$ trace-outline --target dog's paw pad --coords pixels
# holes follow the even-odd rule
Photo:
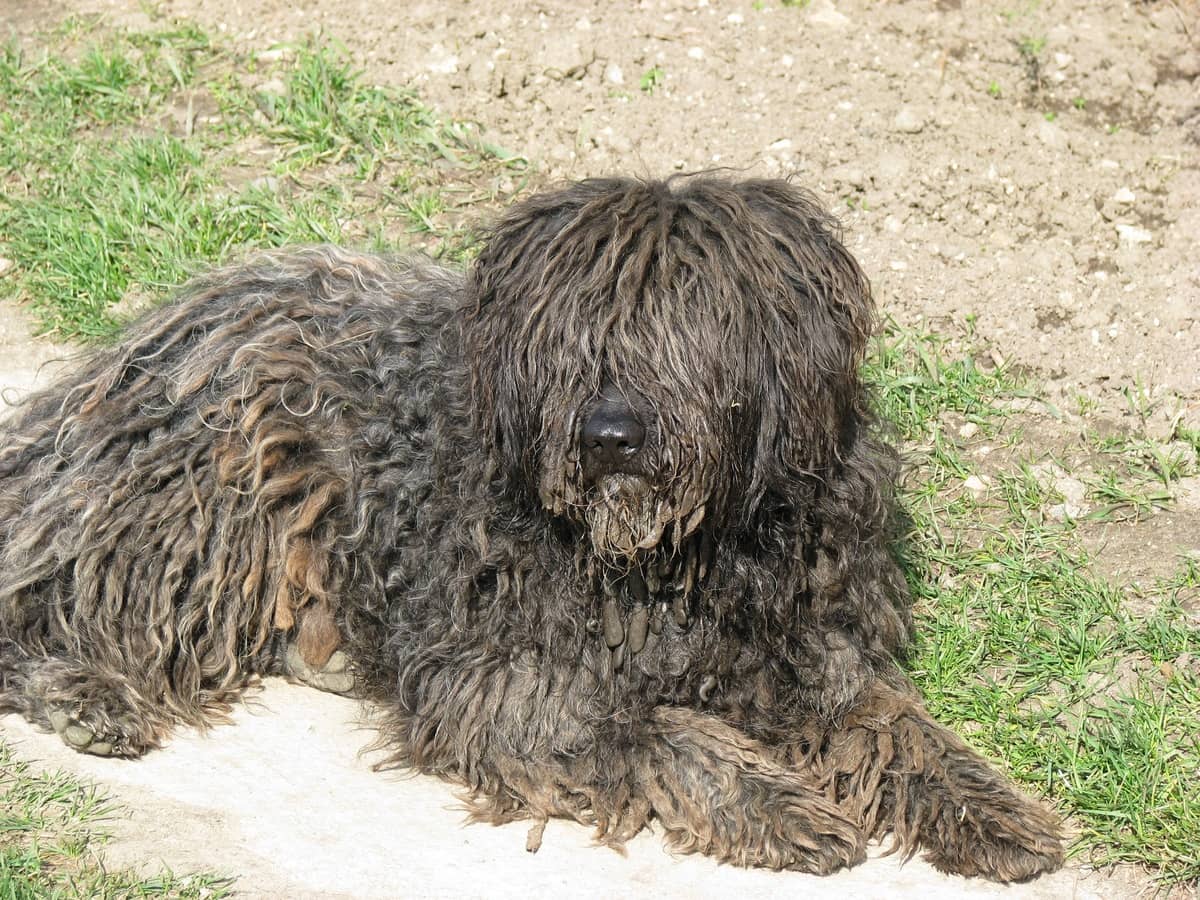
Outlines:
[[[109,756],[113,754],[114,741],[107,736],[101,737],[90,727],[72,716],[62,707],[55,707],[49,711],[48,718],[51,725],[63,742],[76,751],[98,756]]]
[[[287,650],[285,664],[286,671],[300,681],[312,687],[328,692],[339,694],[351,694],[356,686],[348,665],[349,661],[345,653],[340,650],[334,652],[322,667],[312,667],[305,661],[296,644],[290,644]]]

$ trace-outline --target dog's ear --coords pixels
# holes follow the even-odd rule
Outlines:
[[[581,353],[578,359],[541,358],[545,321],[563,307],[575,303],[572,286],[552,282],[580,276],[578,259],[589,260],[596,249],[587,242],[598,239],[595,233],[575,238],[565,234],[589,204],[610,198],[630,182],[617,179],[596,179],[533,195],[514,206],[484,233],[484,244],[470,271],[464,330],[464,351],[469,371],[477,434],[490,445],[485,448],[506,474],[531,479],[535,477],[537,441],[545,424],[540,420],[547,392],[584,378],[591,368],[586,347],[574,346]],[[568,335],[558,335],[561,344]]]
[[[789,264],[784,273],[795,291],[809,302],[817,304],[837,329],[846,349],[847,376],[854,378],[863,359],[874,325],[874,306],[869,282],[856,260],[843,245],[840,222],[824,209],[814,195],[786,181],[778,180],[749,180],[739,184],[738,189],[747,205],[753,210],[761,226],[769,228],[777,251]]]
[[[874,310],[869,281],[841,241],[839,224],[810,193],[781,180],[749,180],[735,186],[748,214],[745,221],[758,233],[755,245],[762,249],[759,265],[769,272],[775,325],[767,331],[771,341],[759,351],[764,358],[753,363],[757,369],[775,372],[767,382],[766,401],[760,415],[748,501],[754,504],[767,491],[789,497],[808,473],[828,472],[827,466],[846,458],[864,412],[864,395],[859,372],[873,328]]]

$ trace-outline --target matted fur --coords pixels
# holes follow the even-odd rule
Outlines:
[[[564,816],[595,825],[600,840],[617,845],[656,818],[673,846],[735,863],[825,872],[862,860],[865,840],[889,831],[906,854],[922,846],[941,869],[1017,881],[1060,865],[1058,823],[929,716],[893,658],[909,634],[904,581],[889,551],[896,455],[876,434],[858,372],[874,317],[867,281],[838,238],[835,222],[805,193],[786,183],[697,177],[667,181],[591,180],[521,202],[496,225],[466,277],[425,264],[323,249],[271,254],[200,279],[70,376],[32,399],[4,428],[0,452],[0,708],[18,711],[85,751],[135,756],[158,744],[177,722],[210,723],[257,674],[292,671],[317,681],[346,655],[359,688],[385,712],[381,734],[394,762],[465,784],[481,819]],[[580,429],[602,394],[616,390],[645,426],[645,447],[623,471],[595,474],[580,448]]]

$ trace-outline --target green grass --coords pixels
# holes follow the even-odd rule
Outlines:
[[[169,872],[150,878],[105,869],[98,854],[104,842],[103,823],[114,811],[112,806],[92,788],[61,774],[34,774],[27,764],[15,758],[8,747],[0,740],[0,897],[4,900],[44,900],[48,898],[80,898],[84,900],[124,900],[128,898],[219,898],[229,895],[229,880],[207,875],[177,876]]]
[[[1052,521],[1045,510],[1060,498],[1040,481],[1019,448],[998,446],[1019,427],[1019,414],[1004,411],[1004,401],[1029,394],[1027,388],[1004,369],[980,367],[969,350],[951,355],[936,337],[905,333],[892,325],[880,342],[867,374],[880,390],[882,413],[894,423],[910,452],[911,471],[901,496],[912,523],[902,551],[915,602],[919,639],[907,664],[935,716],[953,726],[1022,781],[1053,799],[1080,831],[1072,852],[1096,864],[1124,862],[1153,866],[1164,885],[1200,879],[1200,738],[1200,630],[1183,613],[1182,598],[1200,593],[1200,563],[1181,559],[1176,575],[1148,589],[1156,611],[1142,618],[1129,612],[1123,591],[1094,575],[1074,533],[1075,523]],[[1115,461],[1093,491],[1093,498],[1130,512],[1170,503],[1170,486],[1195,464],[1178,451],[1140,440],[1108,448]],[[977,498],[961,484],[981,467],[971,442],[993,446],[989,490]],[[973,439],[960,438],[957,423],[973,422],[979,430]]]
[[[656,65],[646,71],[639,80],[639,89],[645,93],[652,94],[656,90],[663,85],[665,78],[665,72],[660,66]]]
[[[221,46],[191,26],[172,25],[151,33],[101,33],[80,21],[49,38],[46,53],[0,52],[0,255],[16,263],[0,280],[0,295],[29,304],[44,329],[64,338],[101,339],[115,334],[133,307],[158,300],[196,269],[261,246],[317,241],[421,249],[456,261],[470,254],[475,240],[469,225],[522,189],[529,165],[488,143],[478,126],[444,121],[409,92],[370,86],[337,46],[311,41],[254,58]],[[1022,440],[1020,404],[1036,391],[975,346],[969,324],[958,343],[888,325],[865,371],[911,460],[901,497],[911,522],[901,553],[912,586],[920,638],[907,663],[935,713],[1023,781],[1055,801],[1080,832],[1072,852],[1096,863],[1122,861],[1155,867],[1164,885],[1200,878],[1200,744],[1200,635],[1182,611],[1200,592],[1197,561],[1181,561],[1174,575],[1142,590],[1151,615],[1132,615],[1122,591],[1095,575],[1071,520],[1055,521],[1046,511],[1061,500],[1033,465],[1041,461]],[[1169,443],[1136,436],[1090,441],[1100,465],[1087,485],[1095,519],[1132,520],[1169,505],[1180,478],[1195,474],[1200,434],[1180,428]],[[87,832],[73,824],[49,830],[30,818],[90,809],[77,792],[65,807],[50,793],[6,801],[0,827],[0,897],[46,896],[55,878],[99,878],[84,854],[68,855]],[[1131,411],[1143,420],[1151,413],[1149,395],[1139,388],[1128,395]],[[5,756],[4,786],[29,780]],[[661,87],[662,70],[649,70],[643,89]]]
[[[77,22],[43,55],[23,55],[13,43],[0,51],[0,254],[19,264],[0,284],[0,292],[29,302],[42,328],[63,337],[106,338],[117,332],[131,299],[154,302],[196,269],[252,248],[296,243],[341,242],[382,248],[415,247],[453,259],[469,253],[475,238],[465,225],[468,208],[504,201],[523,186],[526,162],[488,143],[477,126],[442,121],[410,92],[371,86],[351,66],[344,51],[332,44],[311,42],[282,49],[270,63],[217,46],[193,26],[172,26],[150,33],[96,35]]]

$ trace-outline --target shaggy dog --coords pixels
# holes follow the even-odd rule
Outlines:
[[[593,825],[601,842],[618,845],[657,818],[672,847],[738,864],[825,873],[863,860],[865,841],[891,831],[897,846],[951,872],[1020,881],[1060,865],[1059,824],[929,715],[893,658],[909,634],[905,582],[890,551],[896,454],[878,437],[859,370],[874,319],[867,281],[815,200],[785,182],[697,177],[666,181],[590,180],[519,203],[493,228],[469,274],[325,248],[266,256],[199,280],[69,377],[29,400],[0,441],[0,709],[17,711],[84,752],[134,757],[159,744],[175,725],[212,723],[256,676],[286,672],[331,690],[357,689],[383,709],[391,762],[464,784],[479,819],[535,821],[558,815]]]

